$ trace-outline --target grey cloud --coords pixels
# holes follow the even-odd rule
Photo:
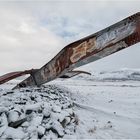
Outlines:
[[[61,1],[38,1],[40,0],[32,1],[28,1],[24,0],[18,1],[11,1],[1,1],[0,4],[0,69],[0,74],[5,72],[29,68],[37,68],[43,65],[47,62],[58,52],[67,44],[71,42],[86,36],[102,29],[126,17],[139,11],[140,7],[140,0],[129,0],[125,1],[119,0],[101,0],[95,1],[91,0]],[[138,62],[138,58],[140,49],[137,46],[112,56],[106,58],[102,60],[89,65],[91,67],[94,69],[103,69],[119,67],[134,67],[134,63]],[[139,64],[135,64],[135,67],[139,67]],[[134,55],[133,59],[130,55]],[[117,66],[114,65],[116,62]]]
[[[44,64],[43,63],[42,59],[43,57],[46,62],[50,60],[52,56],[54,56],[62,47],[64,43],[63,39],[47,29],[39,26],[38,21],[29,14],[23,14],[19,8],[19,12],[12,10],[10,12],[9,8],[6,12],[5,7],[3,10],[1,9],[0,15],[0,20],[2,21],[0,25],[0,31],[1,29],[0,36],[0,68],[1,66],[0,72],[3,73],[14,70],[27,69],[33,68],[35,67],[39,67]],[[4,16],[3,13],[7,13]]]

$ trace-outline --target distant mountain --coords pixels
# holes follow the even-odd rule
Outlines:
[[[97,81],[95,80],[99,81],[98,80],[113,81],[125,81],[127,80],[140,81],[140,69],[129,69],[125,68],[123,69],[112,71],[103,71],[99,72],[95,71],[95,73],[93,70],[92,75],[93,76],[84,75],[80,75],[74,78],[80,78],[84,79],[85,78],[90,80],[94,80]]]

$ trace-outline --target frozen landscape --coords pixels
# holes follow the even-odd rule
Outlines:
[[[0,138],[3,139],[9,138],[14,139],[18,138],[23,139],[35,139],[66,138],[64,139],[72,138],[70,139],[77,138],[81,139],[91,138],[95,139],[98,138],[107,139],[111,138],[116,139],[120,138],[127,139],[129,138],[134,139],[140,138],[140,93],[140,70],[128,69],[121,69],[123,70],[96,72],[92,72],[92,76],[86,75],[79,75],[70,79],[58,79],[46,84],[39,88],[28,88],[17,90],[12,91],[11,89],[18,81],[12,81],[6,84],[0,86]]]
[[[140,48],[140,0],[129,0],[125,1],[119,0],[31,0],[0,0],[0,140],[15,139],[33,140],[40,139],[100,139],[140,139]],[[74,74],[73,70],[77,70],[91,73],[91,75],[81,74],[68,79],[68,73]],[[18,77],[25,74],[29,74],[33,76],[21,82],[28,77]],[[18,84],[24,88],[11,90]],[[29,85],[43,85],[39,87],[26,87]],[[10,81],[4,84],[3,83],[15,77],[19,78]],[[54,79],[60,76],[64,78]]]

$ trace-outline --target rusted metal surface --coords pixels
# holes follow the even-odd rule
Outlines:
[[[32,74],[34,70],[32,69],[30,70],[20,71],[8,73],[2,76],[0,76],[0,84],[3,84],[11,80],[24,75],[28,74]]]
[[[19,71],[8,73],[4,75],[0,76],[0,84],[3,84],[9,81],[22,76],[25,75],[30,74],[31,75],[38,69],[30,69],[32,70]],[[91,73],[84,71],[70,71],[60,77],[58,78],[70,78],[82,73],[85,74],[91,75]]]
[[[96,33],[84,38],[74,42],[68,45],[63,49],[48,63],[42,67],[31,76],[23,81],[14,88],[17,88],[29,86],[33,86],[35,85],[39,86],[45,83],[60,77],[69,71],[72,71],[73,69],[83,65],[97,60],[112,54],[128,47],[139,42],[140,42],[140,13],[137,13],[119,22]]]
[[[60,78],[70,78],[80,74],[84,74],[91,75],[91,73],[84,71],[70,71],[59,77]]]

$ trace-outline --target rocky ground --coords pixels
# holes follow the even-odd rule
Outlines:
[[[70,93],[64,89],[61,89],[53,85],[49,85],[51,86],[44,86],[40,88],[26,89],[17,90],[13,91],[9,90],[6,91],[1,89],[0,94],[0,138],[6,139],[9,138],[13,139],[17,138],[24,139],[33,139],[54,138],[59,138],[68,137],[76,132],[76,127],[78,124],[78,119],[76,115],[73,110],[73,103],[71,102]]]
[[[18,81],[12,81],[9,83],[0,86],[0,139],[54,139],[58,138],[71,139],[140,139],[140,94],[140,70],[130,70],[126,69],[128,70],[111,71],[96,73],[94,72],[92,76],[81,75],[68,79],[58,79],[48,83],[46,85],[39,88],[28,88],[17,90],[11,90],[12,86],[13,88]]]

